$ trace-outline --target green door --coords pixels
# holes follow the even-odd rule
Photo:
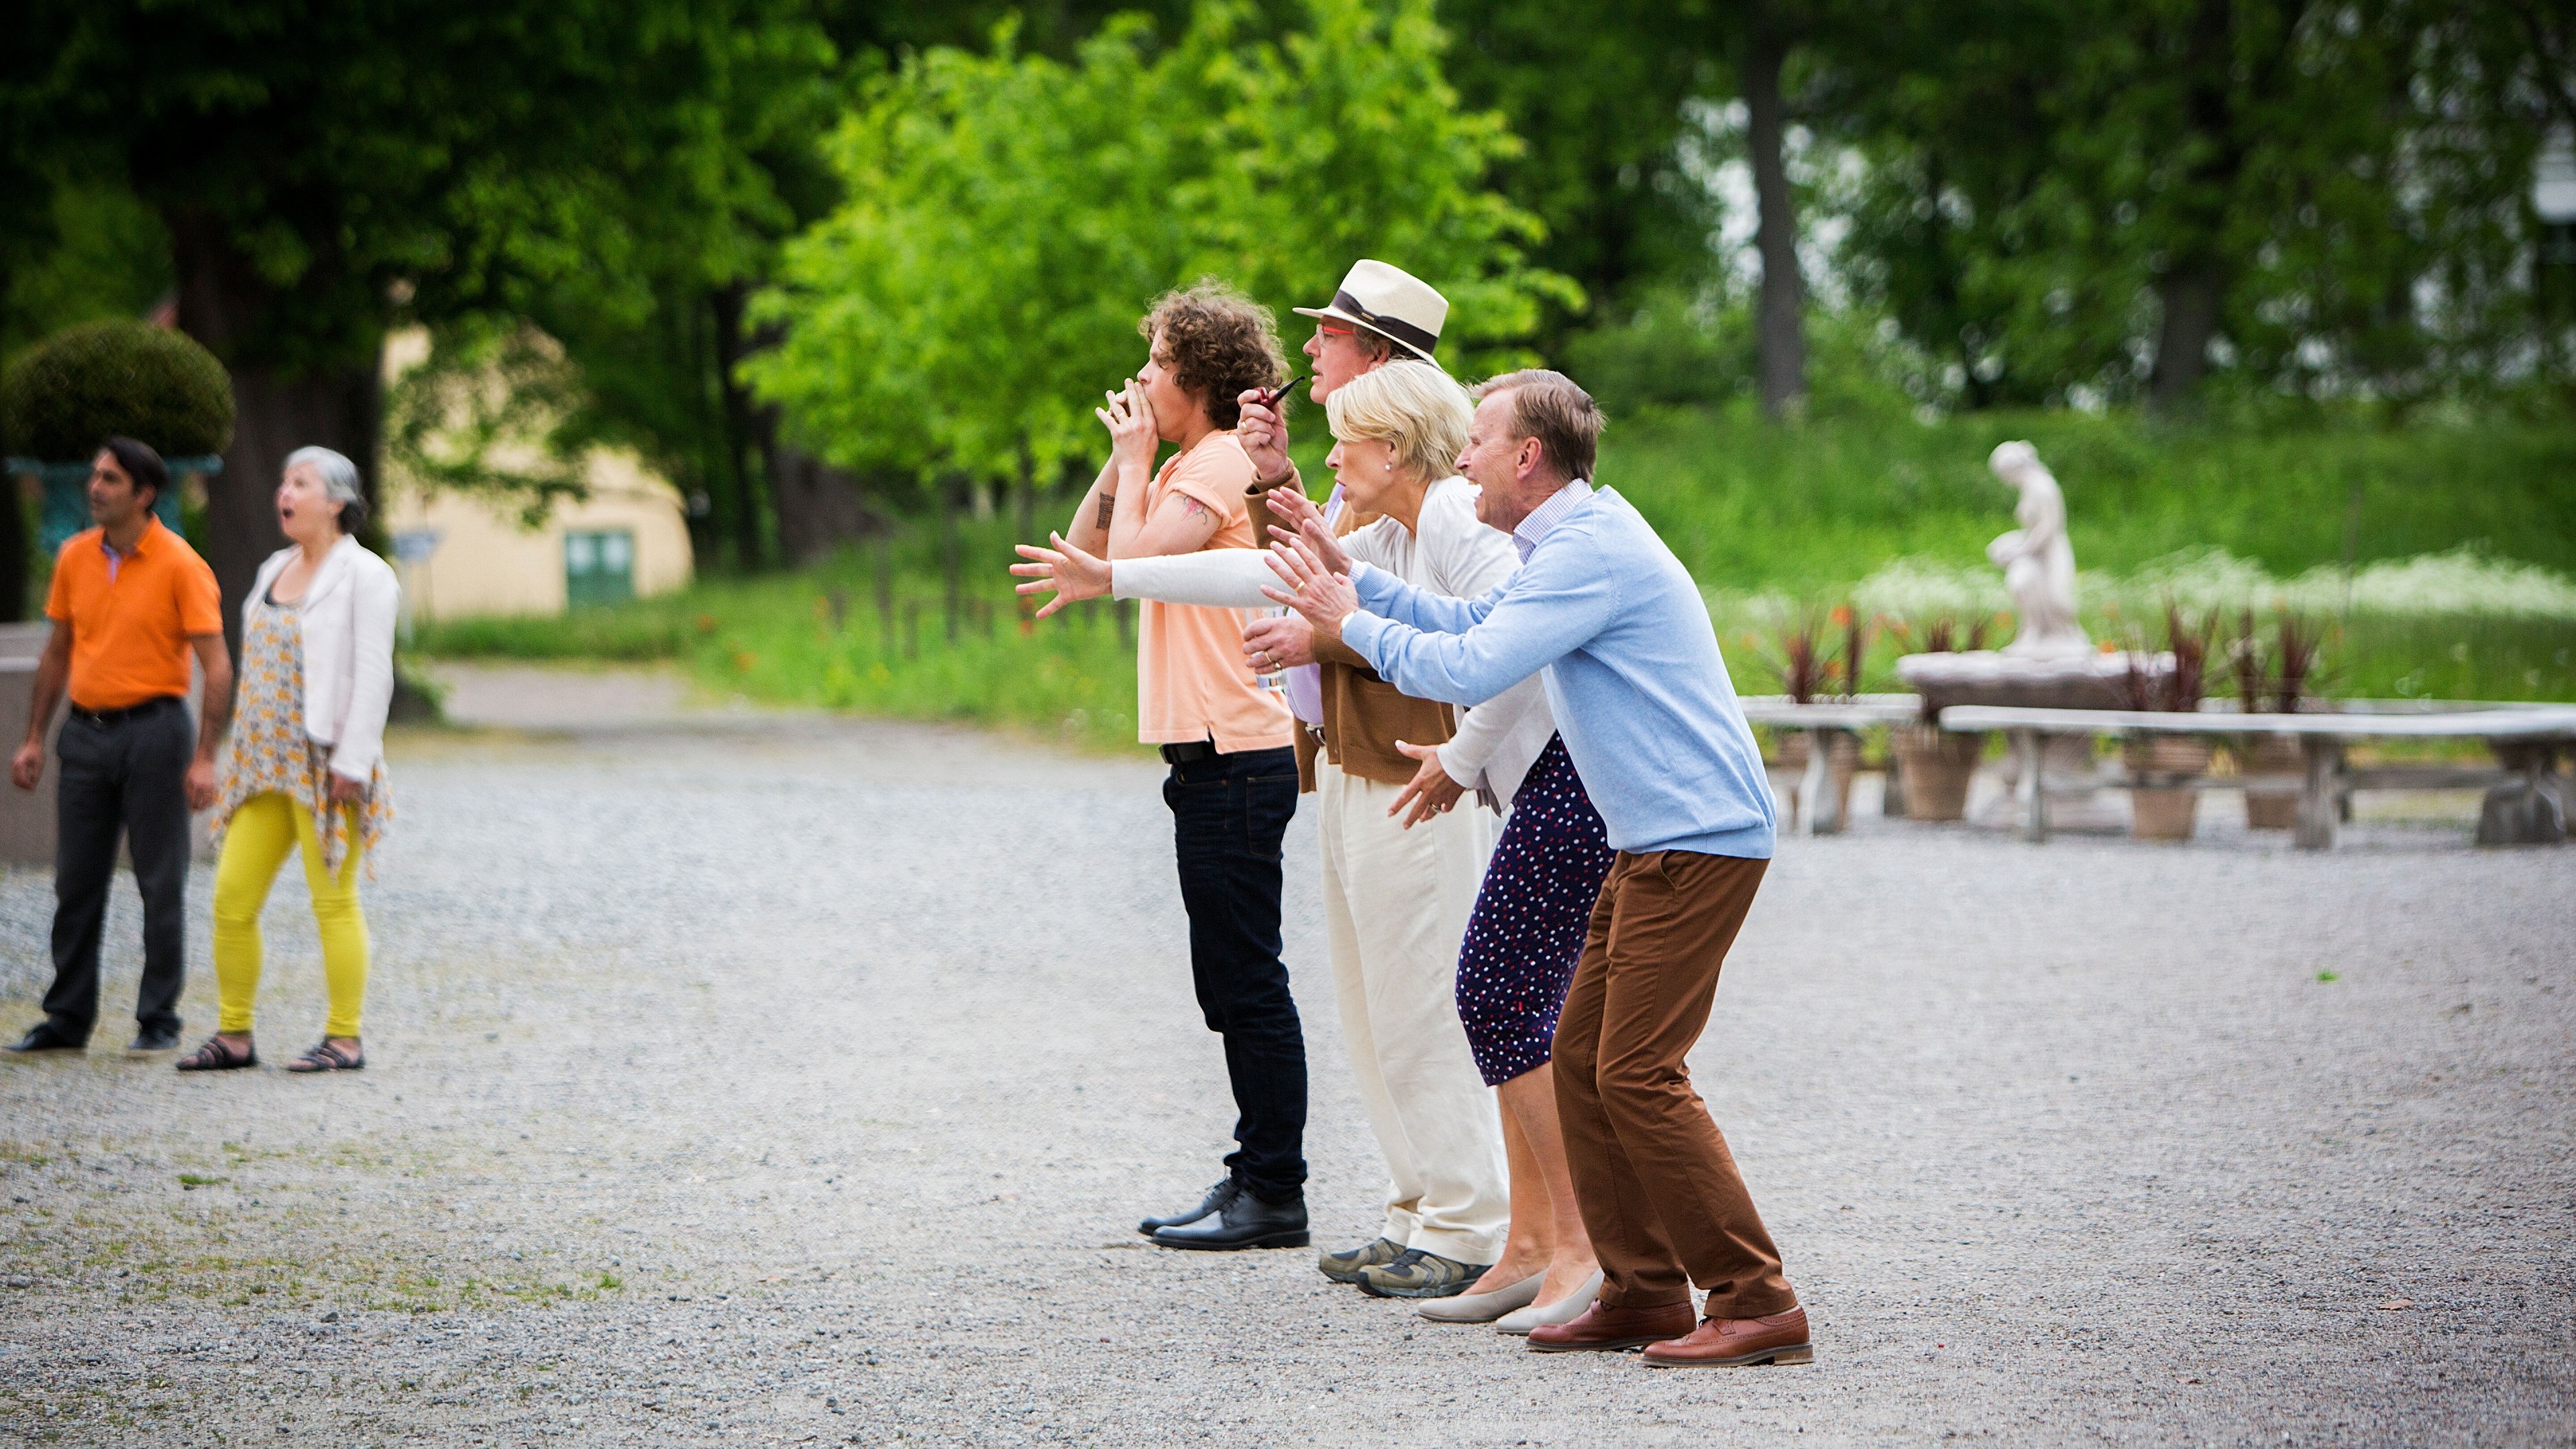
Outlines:
[[[568,531],[565,536],[565,563],[568,605],[575,607],[623,602],[634,598],[633,573],[634,546],[632,532],[625,530]]]

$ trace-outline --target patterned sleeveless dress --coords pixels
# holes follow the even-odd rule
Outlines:
[[[381,760],[375,767],[365,799],[346,809],[330,809],[329,751],[312,740],[305,728],[302,630],[296,608],[266,594],[254,601],[244,633],[233,720],[212,831],[219,855],[224,829],[239,806],[262,793],[281,792],[314,817],[329,873],[336,879],[348,854],[353,824],[365,854],[368,879],[373,879],[377,848],[394,815]]]

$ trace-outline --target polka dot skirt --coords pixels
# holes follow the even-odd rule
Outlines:
[[[1455,988],[1457,1006],[1484,1083],[1496,1086],[1549,1062],[1557,1019],[1584,946],[1594,904],[1614,858],[1601,820],[1560,737],[1551,737],[1516,793],[1466,929]]]

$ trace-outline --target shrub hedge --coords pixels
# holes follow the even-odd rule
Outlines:
[[[222,364],[202,346],[179,332],[139,321],[113,320],[72,326],[28,350],[0,381],[0,428],[10,454],[48,463],[85,461],[103,438],[116,434],[138,438],[170,458],[215,455],[231,442],[235,413],[231,385]]]

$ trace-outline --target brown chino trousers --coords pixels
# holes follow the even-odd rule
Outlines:
[[[1688,1302],[1693,1282],[1707,1291],[1706,1317],[1747,1318],[1783,1312],[1796,1305],[1777,1250],[1749,1197],[1722,1135],[1692,1085],[1684,1057],[1706,1028],[1724,956],[1738,933],[1768,864],[1762,860],[1672,851],[1617,855],[1592,913],[1588,937],[1553,1042],[1556,1091],[1575,1193],[1606,1278],[1600,1301],[1616,1308],[1648,1308]]]

